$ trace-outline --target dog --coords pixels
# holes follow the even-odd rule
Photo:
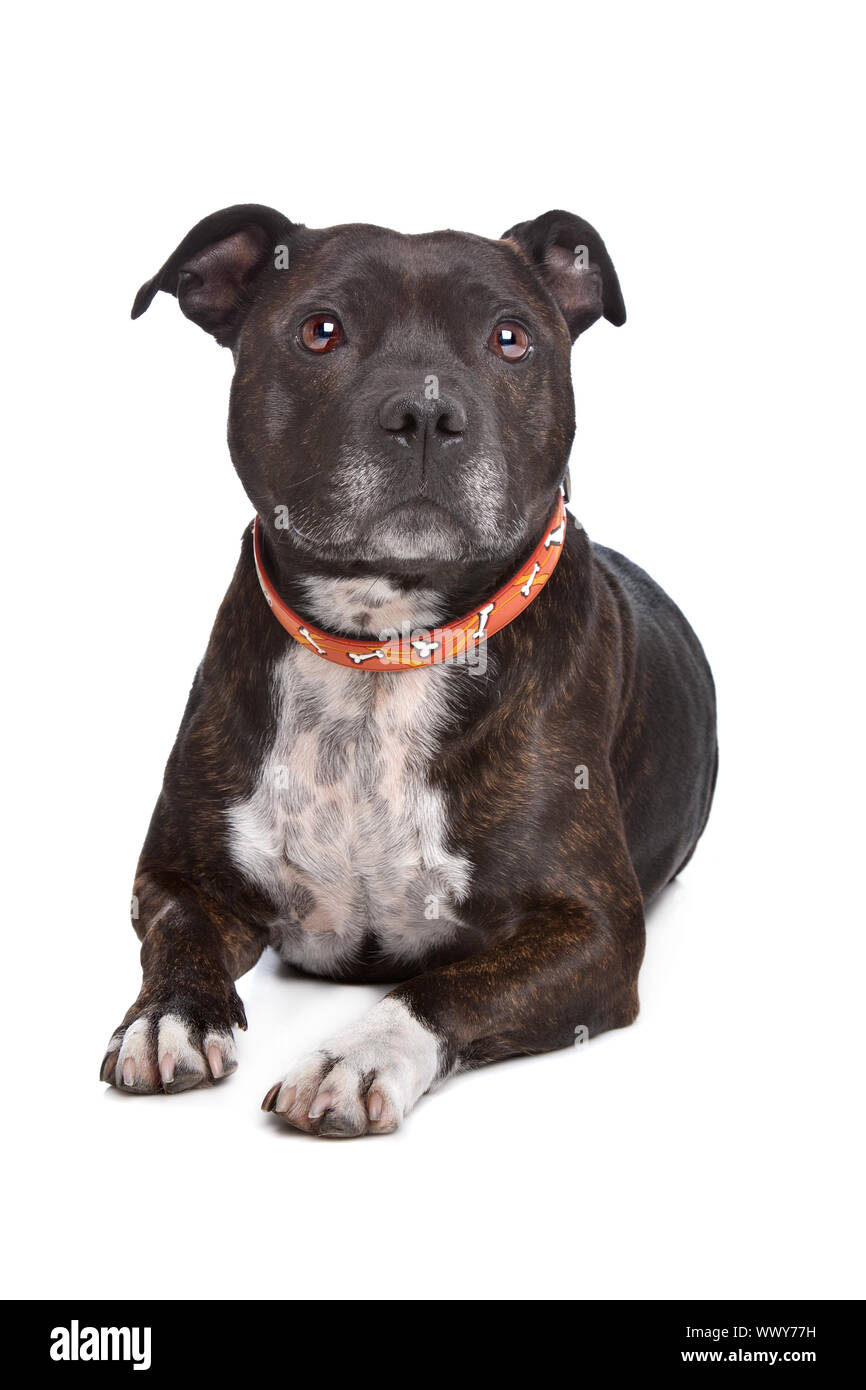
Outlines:
[[[635,1020],[647,905],[688,863],[708,818],[717,772],[715,690],[701,644],[673,601],[635,564],[592,541],[564,507],[574,426],[571,345],[601,316],[617,327],[626,320],[619,280],[602,238],[583,218],[557,210],[515,225],[498,240],[448,231],[409,236],[365,224],[311,230],[269,207],[239,204],[198,222],[134,301],[136,319],[162,290],[235,358],[227,434],[232,458],[255,513],[194,683],[135,876],[133,922],[141,941],[142,989],[109,1042],[100,1078],[130,1094],[174,1093],[228,1076],[238,1065],[233,1030],[247,1025],[235,984],[269,945],[296,970],[341,981],[381,981],[394,986],[369,1013],[292,1067],[266,1094],[262,1108],[298,1129],[323,1138],[384,1134],[395,1131],[420,1097],[457,1072],[504,1058],[556,1049]]]

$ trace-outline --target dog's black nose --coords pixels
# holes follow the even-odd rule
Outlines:
[[[455,443],[461,438],[467,427],[467,415],[464,407],[455,397],[440,393],[430,386],[417,393],[398,391],[391,393],[381,402],[378,413],[379,423],[384,430],[405,444],[425,447],[431,444]]]

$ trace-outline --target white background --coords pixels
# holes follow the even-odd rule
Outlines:
[[[11,1297],[561,1298],[861,1296],[862,1083],[861,662],[863,240],[858,97],[862,52],[855,5],[554,5],[474,4],[269,6],[44,6],[6,27],[4,329],[5,636],[4,1115],[4,1278]],[[501,1065],[454,1081],[419,1105],[398,1137],[347,1143],[309,1141],[258,1113],[262,1094],[295,1057],[359,1014],[383,991],[283,978],[271,957],[240,983],[250,1021],[237,1076],[211,1091],[150,1100],[118,1096],[96,1080],[106,1041],[138,990],[137,943],[126,919],[132,873],[191,680],[251,513],[224,446],[230,361],[162,295],[138,324],[128,320],[133,296],[200,216],[238,201],[264,201],[311,225],[367,220],[414,232],[449,226],[489,235],[558,205],[587,217],[604,235],[621,277],[629,324],[596,326],[574,350],[579,430],[573,461],[574,507],[592,536],[631,555],[668,589],[694,623],[714,666],[719,693],[722,770],[711,824],[690,868],[651,913],[639,1023],[575,1051]]]

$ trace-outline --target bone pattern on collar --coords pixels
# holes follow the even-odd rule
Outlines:
[[[563,496],[558,493],[555,508],[541,539],[529,559],[486,603],[457,621],[413,634],[395,635],[394,639],[373,641],[340,637],[317,627],[299,615],[280,598],[265,570],[262,556],[260,518],[256,516],[252,528],[254,561],[259,582],[264,596],[278,622],[300,646],[324,659],[343,666],[370,671],[400,671],[433,665],[456,658],[479,641],[484,641],[509,624],[534,601],[556,567],[564,545],[566,514]]]

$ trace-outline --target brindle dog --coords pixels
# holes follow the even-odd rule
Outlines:
[[[142,941],[143,988],[109,1043],[101,1078],[131,1093],[175,1092],[225,1076],[237,1065],[232,1029],[247,1023],[234,983],[270,944],[295,968],[336,979],[400,981],[366,1017],[294,1067],[265,1097],[264,1107],[296,1127],[321,1136],[389,1133],[423,1094],[454,1072],[505,1057],[554,1049],[636,1018],[646,905],[687,863],[707,820],[717,768],[714,685],[699,642],[676,606],[641,569],[590,539],[572,519],[558,564],[536,601],[484,645],[484,663],[449,662],[407,671],[341,668],[291,638],[277,622],[259,590],[249,530],[192,690],[137,871],[135,927]],[[233,461],[260,521],[263,563],[280,597],[307,621],[354,639],[406,625],[424,630],[478,609],[527,559],[543,535],[566,472],[575,424],[569,362],[573,340],[602,315],[618,326],[626,317],[617,276],[601,238],[584,220],[560,211],[514,226],[498,241],[448,231],[413,237],[362,224],[313,231],[264,206],[224,209],[198,224],[134,301],[137,318],[161,289],[177,297],[182,312],[234,353],[228,436]]]

